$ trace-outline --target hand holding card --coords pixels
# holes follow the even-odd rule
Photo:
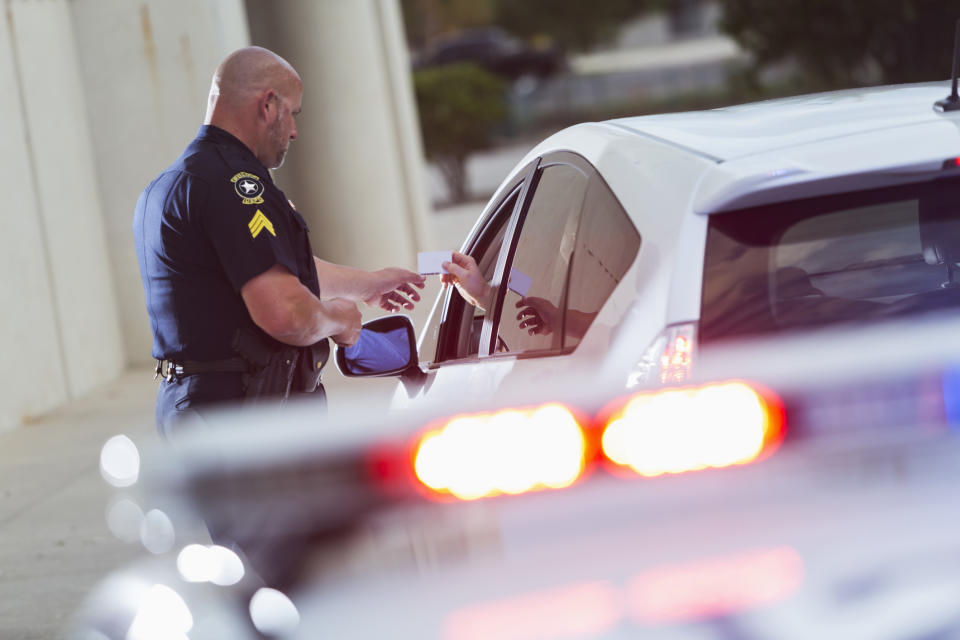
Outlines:
[[[430,251],[428,252],[422,252],[418,253],[418,271],[421,275],[444,274],[448,272],[442,266],[443,262],[452,262],[452,251]]]

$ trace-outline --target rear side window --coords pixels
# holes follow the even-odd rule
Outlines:
[[[563,345],[563,334],[559,326],[558,316],[562,313],[569,269],[575,246],[581,208],[589,176],[581,169],[571,164],[554,164],[543,168],[520,235],[514,260],[511,266],[499,329],[499,351],[519,352],[559,350]],[[530,299],[536,306],[538,329],[532,331],[521,324],[517,317],[524,305],[523,299]]]
[[[867,191],[765,206],[710,217],[705,260],[700,335],[704,343],[730,337],[741,337],[839,323],[860,322],[943,309],[960,303],[960,180],[950,179],[909,186]]]
[[[576,345],[637,256],[640,244],[640,235],[607,185],[597,173],[591,177],[584,200],[583,212],[577,237],[570,277],[563,346],[568,349]]]

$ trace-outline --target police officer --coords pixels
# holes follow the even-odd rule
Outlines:
[[[138,200],[133,221],[134,238],[154,340],[153,349],[158,374],[165,376],[158,392],[156,418],[161,435],[170,436],[186,414],[200,414],[217,403],[250,399],[252,382],[283,399],[291,390],[308,392],[319,386],[319,372],[328,354],[327,337],[344,346],[354,343],[359,336],[361,316],[356,303],[378,304],[388,311],[411,307],[420,298],[412,285],[423,288],[424,277],[401,268],[366,271],[325,262],[313,256],[305,221],[273,181],[268,170],[281,167],[290,142],[298,137],[295,119],[301,108],[302,81],[287,61],[264,48],[248,47],[230,54],[214,73],[204,125],[179,159],[148,185]]]

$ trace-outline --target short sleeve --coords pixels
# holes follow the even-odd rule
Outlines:
[[[258,177],[252,174],[241,172],[230,178],[222,179],[223,184],[207,184],[205,202],[200,207],[200,221],[233,288],[238,292],[246,282],[277,264],[286,266],[293,274],[297,273],[295,247],[286,211],[279,210],[263,198],[264,186]]]

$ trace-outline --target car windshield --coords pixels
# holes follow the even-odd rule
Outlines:
[[[865,322],[883,318],[945,309],[960,305],[960,179],[952,177],[914,185],[870,190],[774,204],[710,216],[705,256],[700,335],[703,344],[727,338],[766,334],[844,322]]]

